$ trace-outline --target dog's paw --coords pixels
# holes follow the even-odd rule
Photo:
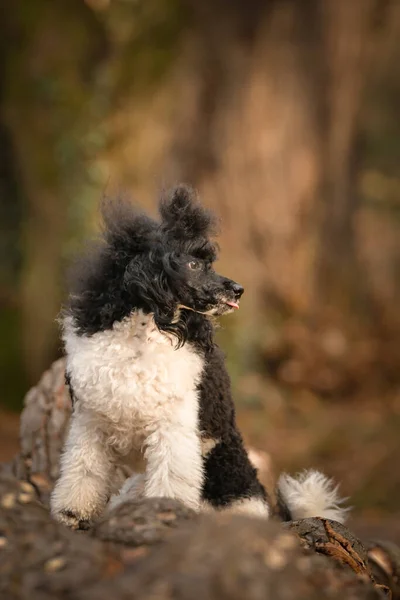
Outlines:
[[[103,484],[94,478],[87,475],[86,477],[73,480],[70,478],[62,478],[58,480],[51,496],[50,505],[53,518],[67,526],[73,529],[87,529],[95,520],[99,518],[103,511],[108,499]]]
[[[82,516],[70,510],[65,509],[57,512],[58,513],[53,513],[53,517],[59,522],[73,530],[88,530],[91,526],[91,522],[89,519]]]

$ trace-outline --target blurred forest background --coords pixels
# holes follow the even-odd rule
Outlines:
[[[246,289],[240,312],[223,320],[219,336],[228,356],[240,421],[248,443],[267,452],[275,470],[320,467],[338,479],[360,514],[400,523],[400,417],[400,0],[19,0],[0,0],[0,372],[0,432],[3,456],[15,451],[17,419],[11,411],[21,409],[24,393],[61,352],[56,317],[64,296],[64,271],[83,238],[97,228],[97,203],[103,193],[129,192],[135,202],[153,211],[160,190],[182,179],[198,188],[204,203],[214,208],[222,220],[220,272],[241,282]]]

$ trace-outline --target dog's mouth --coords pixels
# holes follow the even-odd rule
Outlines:
[[[227,300],[223,300],[223,303],[228,306],[234,309],[234,310],[238,310],[240,308],[239,303],[239,301],[235,302],[237,301]]]
[[[232,313],[240,308],[240,302],[239,298],[234,298],[220,297],[218,303],[214,308],[212,312],[216,315],[224,315]]]
[[[234,300],[222,297],[223,298],[219,298],[217,302],[208,308],[202,309],[191,307],[180,303],[177,308],[189,310],[200,314],[209,315],[221,315],[231,313],[240,308],[239,303],[239,299]]]

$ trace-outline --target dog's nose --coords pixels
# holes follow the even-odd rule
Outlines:
[[[234,283],[232,287],[235,297],[239,299],[242,295],[244,291],[244,288],[240,285],[236,283]]]

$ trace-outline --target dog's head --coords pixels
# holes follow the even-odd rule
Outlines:
[[[95,261],[91,260],[85,275],[77,278],[80,283],[71,296],[71,309],[79,328],[79,315],[89,299],[92,306],[91,318],[86,309],[84,318],[94,323],[91,331],[110,327],[115,320],[120,320],[137,308],[153,314],[159,329],[173,329],[182,312],[190,311],[204,315],[222,315],[238,308],[243,289],[238,283],[216,273],[213,266],[217,256],[217,246],[211,239],[215,232],[214,216],[199,204],[193,190],[182,185],[175,188],[160,204],[160,222],[136,213],[130,204],[122,202],[107,202],[103,208],[105,245],[97,252]]]
[[[173,190],[169,197],[160,203],[162,247],[162,259],[160,264],[161,270],[165,272],[167,281],[179,307],[185,308],[206,315],[221,315],[239,308],[239,302],[243,291],[243,287],[231,279],[221,276],[214,270],[213,266],[217,256],[217,246],[210,239],[215,232],[215,220],[213,215],[198,203],[192,190],[185,186],[180,186]]]

